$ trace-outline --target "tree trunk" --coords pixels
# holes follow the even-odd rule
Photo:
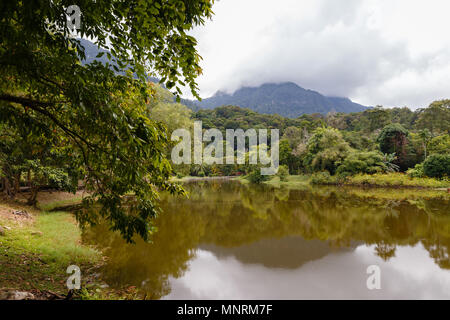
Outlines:
[[[7,178],[3,178],[3,185],[4,189],[3,190],[4,194],[11,198],[14,198],[14,190],[12,189],[10,180]]]
[[[19,172],[14,175],[14,193],[17,194],[20,192],[20,181],[21,173]]]
[[[34,206],[36,206],[37,202],[37,196],[39,189],[39,187],[37,186],[32,186],[32,188],[30,190],[30,196],[27,201],[27,205]]]

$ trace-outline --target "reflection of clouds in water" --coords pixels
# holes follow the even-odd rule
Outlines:
[[[165,299],[408,299],[450,298],[450,271],[441,269],[429,258],[428,253],[422,246],[413,247],[397,247],[396,257],[386,262],[373,254],[375,246],[360,246],[354,252],[338,253],[332,253],[321,259],[307,263],[300,268],[293,270],[270,268],[253,264],[243,264],[232,257],[219,260],[210,252],[198,249],[196,258],[190,263],[190,268],[182,278],[170,280],[172,291]],[[380,265],[382,290],[371,291],[367,289],[366,284],[367,277],[366,268],[372,264]]]
[[[385,284],[385,288],[388,292],[389,296],[387,298],[435,299],[450,299],[450,270],[441,269],[429,256],[429,252],[425,250],[421,243],[413,247],[397,247],[397,252],[395,257],[390,259],[389,262],[382,262],[378,263],[382,271],[382,280]],[[375,249],[375,246],[362,246],[357,249],[357,253],[361,256],[363,261],[370,262],[373,258],[372,253]]]

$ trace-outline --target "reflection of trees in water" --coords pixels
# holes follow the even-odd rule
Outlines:
[[[242,263],[247,264],[259,264],[269,268],[297,269],[304,264],[324,257],[333,252],[343,252],[354,250],[357,246],[356,242],[345,248],[332,248],[327,242],[318,240],[306,240],[299,236],[288,236],[278,239],[263,239],[247,244],[235,247],[226,247],[209,244],[203,244],[198,247],[213,253],[219,259],[233,257]]]
[[[450,247],[447,242],[446,244],[442,244],[438,241],[431,243],[427,240],[424,241],[424,246],[429,252],[431,258],[433,258],[437,265],[444,269],[450,269]]]
[[[388,244],[384,243],[380,243],[376,245],[375,250],[377,256],[381,257],[384,261],[388,261],[391,258],[395,257],[396,247],[396,245]]]
[[[273,189],[267,186],[251,186],[228,182],[201,182],[188,185],[189,199],[162,196],[163,213],[155,221],[159,231],[152,236],[153,244],[144,243],[138,239],[136,245],[127,245],[118,236],[99,226],[85,233],[85,239],[99,245],[109,258],[103,274],[111,285],[129,284],[140,286],[156,298],[169,293],[168,276],[180,277],[186,269],[187,264],[200,244],[216,248],[215,254],[232,254],[243,262],[258,261],[268,266],[291,267],[319,258],[335,248],[351,248],[356,241],[376,246],[376,254],[386,260],[394,256],[396,245],[415,245],[421,241],[439,266],[449,269],[450,227],[450,216],[446,214],[449,206],[448,200],[424,199],[391,202],[374,198],[356,196],[350,192],[334,188],[317,188],[306,190]],[[285,237],[298,237],[293,239],[313,240],[320,249],[317,253],[307,247],[304,241],[285,241]],[[277,245],[284,255],[292,254],[292,259],[285,259],[277,254]],[[266,239],[280,239],[278,243]],[[327,248],[319,240],[326,241]]]

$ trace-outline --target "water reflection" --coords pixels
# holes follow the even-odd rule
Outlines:
[[[104,249],[109,261],[102,272],[111,286],[132,285],[140,287],[152,298],[248,298],[388,298],[427,297],[450,298],[450,230],[449,197],[444,194],[431,197],[425,192],[411,192],[402,196],[400,191],[386,198],[386,191],[364,191],[352,189],[322,188],[306,188],[302,190],[275,189],[267,186],[248,186],[233,182],[199,182],[186,185],[191,194],[189,199],[164,196],[161,202],[165,212],[157,220],[158,231],[153,237],[153,244],[144,243],[138,239],[136,245],[126,245],[119,236],[108,231],[104,225],[85,232],[84,239]],[[370,264],[381,265],[385,284],[382,290],[375,292],[367,290],[365,269]],[[421,292],[410,292],[412,288]]]
[[[351,252],[334,252],[320,259],[311,261],[305,264],[301,268],[289,269],[267,268],[258,264],[246,264],[231,256],[224,259],[218,259],[213,253],[203,250],[198,251],[195,259],[189,262],[189,269],[183,277],[171,279],[172,292],[163,299],[409,299],[428,299],[432,298],[443,299],[449,299],[450,278],[449,271],[442,270],[427,257],[427,251],[419,245],[415,247],[398,247],[397,257],[389,263],[373,256],[373,246],[361,246]],[[382,273],[382,290],[367,291],[365,268],[374,263],[380,266]]]

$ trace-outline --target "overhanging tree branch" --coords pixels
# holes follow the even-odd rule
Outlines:
[[[46,108],[62,102],[44,102],[31,99],[22,97],[15,96],[7,94],[1,94],[0,96],[0,100],[16,103],[26,106],[31,107],[29,108],[37,107],[42,108],[42,107]]]

